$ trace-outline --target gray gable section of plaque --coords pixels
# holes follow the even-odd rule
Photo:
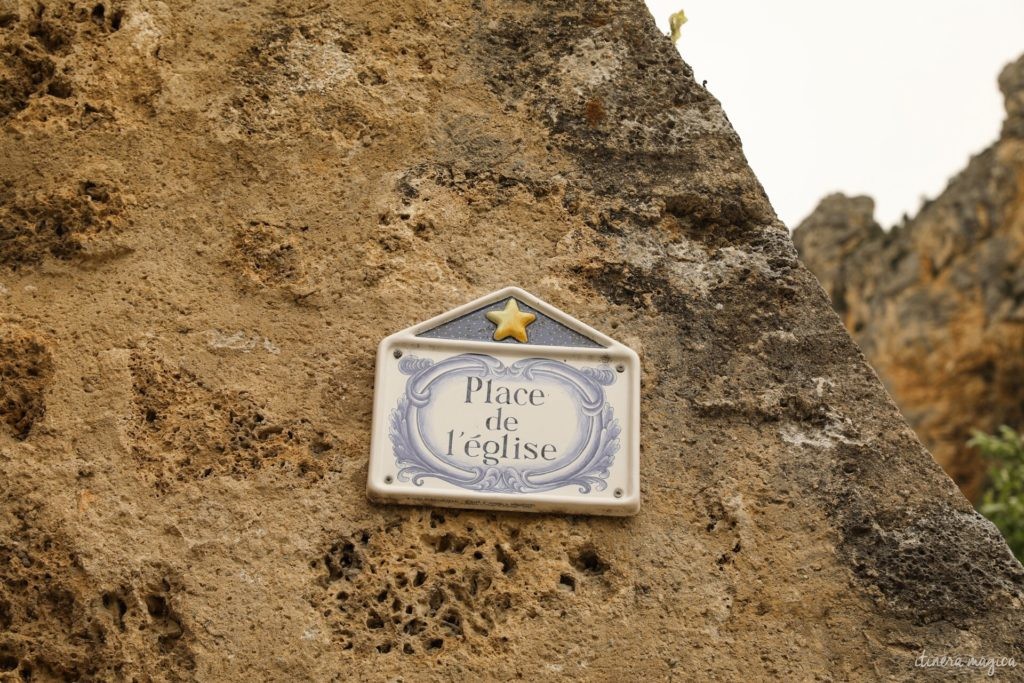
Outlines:
[[[517,297],[502,297],[471,312],[420,333],[418,337],[512,344],[521,344],[511,337],[498,342],[493,339],[495,324],[487,319],[486,314],[491,311],[499,311],[503,309],[510,298],[515,299],[521,311],[536,314],[536,320],[528,326],[528,345],[538,345],[595,348],[606,348],[604,345],[566,326],[525,303]]]

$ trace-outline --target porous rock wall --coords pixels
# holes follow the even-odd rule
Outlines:
[[[921,650],[1021,655],[1023,569],[920,445],[845,332],[767,201],[718,102],[699,84],[639,1],[563,2],[56,1],[4,2],[0,14],[0,189],[0,676],[30,680],[617,680],[908,677]],[[384,335],[513,282],[631,345],[643,356],[642,510],[630,519],[476,512],[368,504],[365,495],[375,345]]]

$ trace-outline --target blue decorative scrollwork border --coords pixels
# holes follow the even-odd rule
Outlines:
[[[390,417],[389,435],[394,451],[399,479],[420,486],[426,478],[435,478],[468,490],[499,493],[537,493],[576,485],[580,493],[605,490],[611,466],[620,447],[619,436],[621,429],[605,396],[604,387],[612,385],[617,377],[609,368],[575,368],[563,362],[542,358],[523,359],[508,365],[489,355],[468,353],[437,361],[408,355],[399,361],[399,372],[409,376],[406,387]],[[453,460],[434,453],[420,434],[419,411],[430,404],[432,390],[437,382],[453,375],[497,378],[548,379],[567,389],[576,401],[577,416],[585,427],[585,433],[576,454],[531,470],[505,465],[474,465]]]

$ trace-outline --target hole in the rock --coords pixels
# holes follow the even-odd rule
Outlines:
[[[380,653],[384,654],[390,652],[392,648],[392,643],[383,643],[385,644],[378,645],[376,649]]]
[[[434,542],[434,547],[437,552],[447,552],[462,553],[469,544],[469,539],[456,536],[450,533],[445,533]]]
[[[447,629],[451,634],[457,636],[462,635],[462,620],[460,615],[454,611],[450,611],[444,615],[441,621],[443,627]]]
[[[443,647],[444,641],[442,638],[433,638],[428,641],[425,648],[429,651],[434,651],[439,650]]]
[[[495,544],[495,548],[496,558],[502,566],[502,573],[507,574],[511,573],[516,565],[514,558],[499,544]]]
[[[60,78],[56,78],[47,85],[47,93],[52,96],[61,99],[69,98],[73,93],[72,85],[66,80]]]
[[[11,671],[17,668],[19,664],[19,660],[15,657],[9,654],[2,654],[0,657],[0,671]]]
[[[333,449],[332,444],[325,440],[321,439],[317,439],[312,442],[309,449],[315,454],[322,454]]]
[[[576,579],[572,575],[563,573],[560,577],[559,582],[560,586],[567,589],[571,591],[576,591]]]
[[[416,653],[413,647],[410,643],[405,643],[403,647],[403,653],[409,655]]]
[[[370,616],[367,618],[366,625],[368,629],[375,630],[380,629],[384,627],[384,622],[380,615],[375,612],[371,612]]]
[[[52,24],[44,22],[37,22],[35,26],[28,34],[37,40],[50,52],[56,52],[66,45],[66,37],[61,33],[59,29]]]
[[[383,602],[388,598],[389,592],[387,588],[380,591],[376,597],[377,602]]]
[[[114,612],[118,627],[122,630],[125,628],[124,617],[127,611],[127,606],[125,602],[119,595],[111,593],[104,593],[102,597],[102,604],[108,609]]]
[[[95,5],[91,12],[91,17],[93,21],[101,25],[103,24],[105,17],[105,6],[102,3]]]
[[[112,31],[116,31],[120,29],[122,22],[123,18],[123,14],[120,10],[116,12],[115,11],[111,17],[110,27]]]
[[[152,594],[146,597],[145,600],[148,613],[154,617],[166,617],[168,614],[168,608],[166,600],[163,596]]]
[[[436,588],[429,594],[428,603],[432,611],[436,612],[445,601],[445,594],[440,588]]]
[[[329,572],[329,577],[332,581],[344,577],[361,568],[361,562],[357,554],[353,543],[348,541],[341,543],[336,543],[325,556],[324,560]]]
[[[424,583],[426,579],[426,573],[421,570],[417,570],[416,574],[413,581],[413,586],[418,587]]]
[[[403,631],[410,635],[417,635],[425,630],[427,626],[426,622],[417,618],[409,620],[404,626]]]
[[[588,547],[581,550],[572,563],[575,568],[586,573],[594,575],[600,575],[606,572],[611,566],[602,559],[595,548]]]

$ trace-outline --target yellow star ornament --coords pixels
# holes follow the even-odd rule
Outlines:
[[[510,336],[523,344],[528,341],[526,327],[535,321],[536,317],[534,314],[521,312],[514,298],[510,298],[502,311],[493,311],[486,313],[486,318],[497,325],[493,337],[494,341],[500,341]]]

